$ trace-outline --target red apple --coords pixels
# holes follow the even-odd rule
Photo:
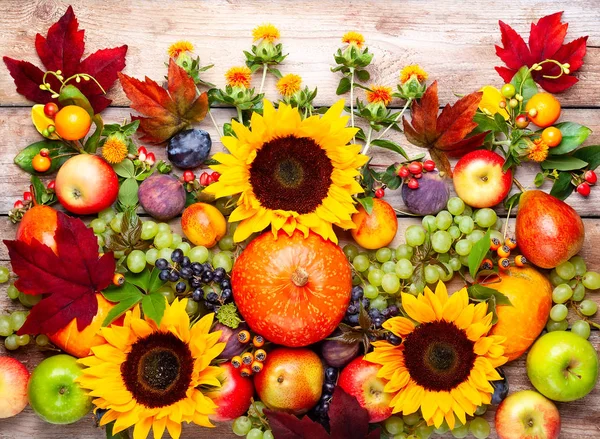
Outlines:
[[[14,358],[3,356],[0,359],[0,418],[8,418],[19,414],[26,406],[28,402],[27,390],[30,374],[23,364]]]
[[[60,203],[70,212],[81,215],[95,214],[111,206],[117,199],[119,188],[118,178],[112,167],[101,157],[89,154],[80,154],[66,161],[58,171],[55,188],[57,197]]]
[[[528,261],[542,268],[553,268],[569,259],[580,251],[583,245],[585,234],[583,221],[576,211],[566,203],[540,190],[531,190],[523,193],[520,199],[518,212],[516,220],[516,237],[520,250]]]
[[[561,421],[559,412],[556,406],[549,400],[537,392],[530,390],[524,390],[509,395],[499,406],[496,412],[495,419],[495,426],[497,433],[499,439],[558,439],[561,427]]]
[[[392,415],[392,410],[390,403],[394,394],[384,392],[384,388],[386,383],[384,379],[377,377],[377,373],[382,366],[366,361],[361,357],[354,360],[343,369],[339,378],[338,385],[347,393],[355,397],[361,406],[367,410],[369,414],[369,423],[375,423],[380,422],[386,419]]]
[[[211,415],[210,419],[217,422],[229,421],[245,414],[250,406],[252,397],[254,393],[254,386],[252,380],[246,377],[242,377],[239,371],[235,369],[231,363],[227,362],[219,366],[223,371],[219,379],[222,383],[222,387],[213,391],[206,393],[218,407],[215,414]]]
[[[492,207],[500,203],[509,194],[512,184],[512,170],[504,172],[502,169],[505,161],[503,157],[496,153],[488,150],[478,150],[469,153],[462,157],[457,163],[454,169],[453,176],[454,187],[457,194],[466,204],[476,208]]]
[[[288,412],[297,415],[305,413],[311,408],[317,404],[321,395],[324,378],[324,369],[320,359],[313,351],[305,348],[294,349],[288,348],[277,348],[269,353],[262,371],[254,376],[254,384],[261,401],[270,409]]]

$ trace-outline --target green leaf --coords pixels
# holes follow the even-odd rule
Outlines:
[[[95,132],[87,139],[84,146],[84,150],[92,154],[96,152],[103,129],[103,120],[100,115],[96,115],[91,119],[96,126]]]
[[[537,173],[534,179],[534,183],[536,187],[538,187],[542,186],[545,180],[545,176],[544,173],[540,173],[542,172],[538,173]]]
[[[486,301],[493,297],[495,298],[495,302],[499,305],[512,306],[510,299],[505,295],[497,290],[484,286],[480,284],[475,284],[470,286],[467,290],[469,295],[473,300],[480,301]]]
[[[357,77],[361,82],[365,82],[369,80],[370,78],[370,73],[366,70],[358,70],[355,72]]]
[[[118,198],[119,202],[124,206],[129,207],[136,206],[139,200],[138,197],[138,183],[135,178],[128,178],[124,180],[119,189]]]
[[[475,279],[477,273],[490,248],[491,244],[490,231],[488,230],[484,236],[478,241],[474,244],[470,253],[468,256],[468,262],[469,272],[472,278]]]
[[[33,175],[32,175],[31,179],[31,183],[33,187],[33,195],[37,204],[44,204],[43,195],[47,195],[46,188],[42,181],[37,176]]]
[[[337,95],[341,95],[346,93],[350,90],[351,86],[350,78],[344,77],[340,80],[336,92]]]
[[[139,288],[144,292],[148,291],[150,283],[151,277],[150,270],[147,268],[141,272],[136,274],[129,271],[125,274],[125,278],[128,284],[132,284]]]
[[[528,66],[522,66],[518,71],[513,77],[510,83],[515,86],[517,93],[520,93],[523,97],[522,105],[524,106],[532,96],[539,92],[536,84],[532,77]]]
[[[39,174],[32,168],[32,158],[39,153],[41,149],[46,148],[50,151],[50,157],[53,159],[49,170],[44,173],[45,174],[52,173],[59,169],[70,156],[62,156],[64,154],[69,154],[76,155],[77,153],[58,140],[43,140],[29,145],[20,152],[14,159],[14,163],[18,165],[23,170],[31,174]],[[60,154],[62,157],[56,158],[52,158]]]
[[[542,169],[555,169],[561,171],[569,171],[574,170],[581,169],[589,165],[588,163],[575,157],[571,156],[557,156],[546,159],[541,165]]]
[[[370,215],[373,209],[374,202],[372,197],[366,197],[362,198],[358,198],[359,203],[362,205],[366,212],[366,213]]]
[[[113,165],[113,168],[116,174],[124,178],[131,178],[135,177],[135,171],[133,161],[126,159],[121,162]]]
[[[141,301],[144,296],[141,293],[139,297],[131,297],[120,302],[111,309],[103,322],[102,326],[107,326],[117,319],[127,311]]]
[[[561,200],[565,200],[573,191],[575,187],[571,183],[571,174],[568,172],[560,172],[558,178],[554,182],[550,194],[551,195]]]
[[[94,118],[94,112],[92,107],[89,101],[85,95],[75,86],[70,84],[62,88],[62,89],[58,98],[59,103],[63,106],[70,105],[75,105],[81,107],[87,111],[90,117]]]
[[[492,314],[492,325],[495,325],[498,321],[497,309],[496,302],[496,297],[492,296],[487,302],[488,307],[487,312]]]
[[[381,174],[381,180],[389,189],[394,190],[399,188],[402,182],[401,178],[397,174],[395,165],[390,165],[385,172]]]
[[[134,284],[129,282],[125,282],[122,286],[116,286],[112,285],[105,289],[102,294],[108,301],[113,302],[119,302],[133,298],[137,298],[141,299],[143,295],[138,288]]]
[[[595,170],[600,164],[600,145],[591,145],[578,149],[571,155],[588,163],[588,169]]]
[[[494,120],[499,131],[503,133],[508,137],[509,133],[508,126],[506,122],[506,119],[499,113],[495,113],[494,116]]]
[[[519,203],[522,192],[518,192],[507,198],[504,203],[504,207],[508,210],[509,208],[511,209],[517,205]]]
[[[113,431],[116,420],[106,425],[105,427],[106,439],[130,439],[130,434],[129,436],[128,430],[122,430],[122,431],[118,433],[114,433]]]
[[[562,139],[559,145],[549,149],[549,155],[560,155],[570,153],[580,146],[588,137],[592,130],[579,124],[571,122],[563,122],[553,125],[559,129],[562,135]],[[539,130],[538,133],[540,133],[544,130]]]
[[[379,147],[393,151],[399,154],[400,154],[407,159],[409,158],[408,156],[402,147],[396,143],[392,141],[384,139],[376,139],[371,141],[371,144]]]
[[[144,296],[142,300],[142,309],[144,316],[153,320],[157,324],[155,325],[160,325],[163,316],[166,308],[166,298],[162,294],[158,293],[152,293]]]
[[[151,273],[146,292],[150,294],[157,292],[165,285],[165,282],[159,279],[159,275],[161,270],[154,268]]]

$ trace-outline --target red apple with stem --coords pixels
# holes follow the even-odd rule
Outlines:
[[[499,406],[496,412],[495,419],[495,426],[499,439],[520,439],[524,438],[533,439],[558,439],[561,427],[561,421],[559,412],[554,403],[535,391],[529,390],[524,390],[509,395]]]
[[[339,378],[338,385],[347,393],[355,397],[360,405],[368,411],[370,423],[380,422],[391,416],[392,410],[390,403],[394,394],[384,392],[384,388],[386,383],[384,379],[377,377],[377,373],[382,366],[367,361],[360,357],[355,359],[344,368],[341,373]]]
[[[70,212],[81,215],[95,214],[109,207],[116,201],[119,190],[119,184],[117,175],[113,169],[105,160],[98,156],[89,154],[79,154],[67,160],[59,170],[56,178],[55,189],[59,202]]]
[[[476,208],[492,207],[500,203],[509,194],[512,184],[512,172],[510,169],[505,172],[502,168],[506,159],[496,153],[488,150],[478,150],[469,153],[462,157],[457,163],[453,172],[453,181],[455,190],[458,196],[467,204]]]
[[[218,407],[215,414],[209,416],[211,420],[218,422],[229,421],[245,414],[250,406],[252,397],[254,393],[254,386],[252,380],[246,377],[242,377],[238,369],[237,371],[229,361],[220,365],[222,373],[219,379],[223,386],[206,394],[208,395]]]
[[[0,359],[0,418],[8,418],[19,414],[27,405],[28,401],[27,392],[27,388],[30,377],[30,374],[23,364],[12,357],[2,356]]]

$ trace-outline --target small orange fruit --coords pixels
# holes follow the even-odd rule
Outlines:
[[[562,139],[562,134],[560,130],[555,127],[551,126],[544,129],[541,136],[543,142],[547,144],[550,147],[556,147],[561,143]]]
[[[227,226],[225,218],[217,208],[209,204],[203,203],[195,203],[186,208],[183,213],[181,220],[182,229],[186,237],[196,246],[204,246],[211,249],[226,233]]]
[[[351,230],[352,238],[361,246],[366,249],[378,249],[386,246],[392,242],[397,232],[398,224],[395,211],[388,203],[380,199],[374,199],[373,210],[369,215],[361,204],[357,213],[353,214],[352,219],[357,228]]]
[[[32,162],[32,166],[34,170],[41,173],[45,172],[49,170],[51,166],[51,160],[50,158],[46,156],[42,156],[41,154],[37,154],[33,157]]]
[[[526,111],[529,115],[529,119],[536,125],[542,128],[545,128],[550,126],[556,122],[560,116],[561,112],[561,106],[559,101],[550,93],[543,92],[536,94],[530,98],[526,105]],[[531,112],[532,108],[536,111]]]
[[[66,140],[78,140],[83,138],[86,136],[90,129],[92,121],[90,116],[86,110],[81,107],[74,105],[70,105],[61,109],[55,116],[54,123],[56,127],[56,133],[62,138]]]

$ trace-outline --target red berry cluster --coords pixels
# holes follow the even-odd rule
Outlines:
[[[213,172],[210,174],[206,172],[202,172],[199,178],[200,185],[205,187],[219,180],[220,176],[219,172]],[[186,170],[183,174],[182,179],[184,182],[189,183],[193,182],[196,178],[194,172],[190,170]]]
[[[241,375],[245,377],[261,372],[263,368],[263,364],[267,357],[267,352],[263,348],[265,342],[264,338],[260,335],[251,336],[250,332],[246,330],[242,330],[237,334],[238,341],[243,344],[247,344],[251,347],[241,354],[235,356],[230,360],[235,369],[239,369]]]
[[[585,197],[589,196],[591,191],[591,186],[596,184],[598,178],[596,173],[592,170],[586,170],[583,174],[577,181],[579,182],[575,190],[581,195]]]
[[[432,160],[425,160],[424,162],[416,161],[411,162],[407,165],[403,165],[398,168],[397,174],[407,185],[411,189],[419,189],[419,183],[418,181],[422,176],[424,172],[431,172],[435,170],[435,162]]]
[[[146,148],[144,146],[140,146],[138,149],[138,159],[142,162],[144,162],[151,166],[155,164],[156,160],[154,153],[150,152],[148,152]]]

